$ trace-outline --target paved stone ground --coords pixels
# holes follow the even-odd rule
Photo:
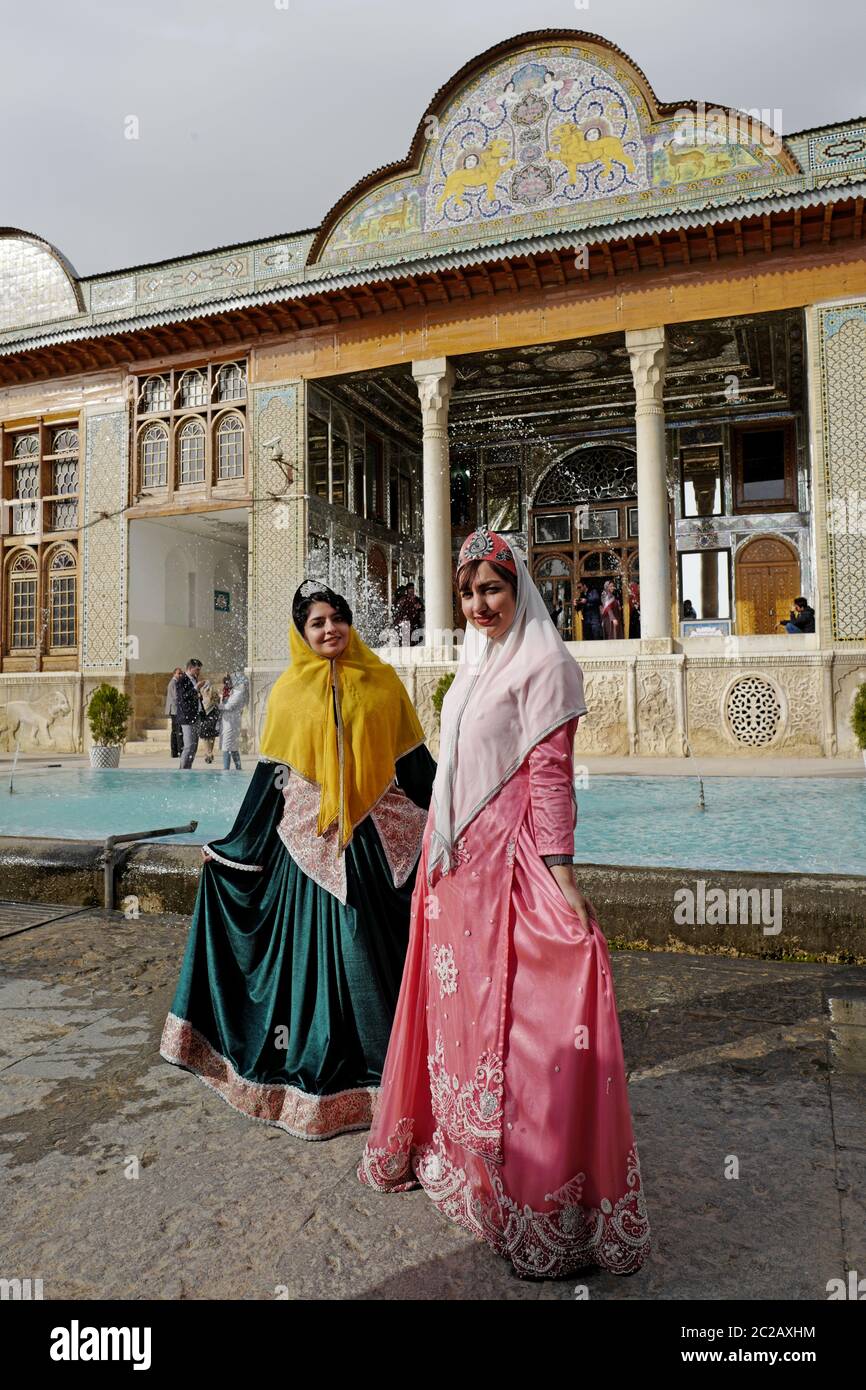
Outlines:
[[[512,1277],[506,1264],[442,1218],[423,1192],[384,1197],[361,1187],[354,1176],[363,1134],[310,1144],[241,1117],[193,1077],[160,1061],[157,1044],[177,975],[188,922],[167,916],[128,922],[118,913],[83,911],[0,905],[0,1162],[4,1175],[0,1228],[0,1277],[43,1278],[45,1298],[271,1299],[283,1284],[294,1299],[574,1299],[574,1280],[527,1283]],[[866,1269],[866,970],[654,953],[620,953],[614,961],[634,1120],[654,1237],[654,1254],[645,1269],[631,1277],[581,1276],[592,1299],[826,1299],[826,1280]],[[724,1178],[727,1155],[739,1158],[739,1180]],[[124,1162],[135,1154],[141,1176],[127,1179]]]

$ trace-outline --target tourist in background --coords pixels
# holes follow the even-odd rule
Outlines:
[[[573,877],[575,815],[573,741],[579,718],[586,712],[581,671],[550,626],[547,611],[523,561],[502,537],[482,527],[465,540],[458,559],[457,586],[467,627],[455,679],[442,704],[441,749],[413,899],[409,949],[376,1114],[357,1174],[362,1183],[384,1193],[422,1187],[442,1214],[494,1248],[521,1277],[556,1278],[593,1265],[624,1275],[638,1270],[649,1252],[649,1228],[633,1131],[608,948],[593,911]]]
[[[172,758],[178,758],[181,754],[183,739],[180,723],[178,717],[177,694],[177,682],[183,674],[182,667],[176,666],[166,688],[165,709],[165,716],[170,718],[170,746]]]
[[[424,615],[424,606],[420,599],[415,592],[414,583],[408,582],[398,593],[394,614],[394,620],[400,631],[400,645],[408,645],[415,640],[417,631],[423,627]]]
[[[582,612],[583,622],[583,640],[601,640],[604,636],[600,611],[600,594],[595,584],[590,584],[585,593],[583,600]]]
[[[241,672],[237,672],[225,679],[223,687],[224,693],[228,684],[228,693],[224,695],[219,704],[221,719],[220,747],[223,755],[223,770],[229,770],[232,761],[236,770],[242,770],[239,749],[242,712],[248,702],[248,685],[246,676]]]
[[[685,599],[683,605],[683,620],[697,620],[697,613],[690,599]]]
[[[601,599],[601,621],[605,640],[614,640],[623,637],[623,621],[622,608],[613,579],[607,579],[604,584]]]
[[[794,607],[790,612],[789,620],[780,622],[788,634],[809,633],[815,633],[815,613],[805,597],[801,596],[794,599]]]
[[[573,603],[574,615],[574,628],[575,640],[583,640],[584,622],[584,613],[587,589],[583,581],[577,581]]]
[[[628,583],[629,605],[629,630],[628,635],[630,639],[639,638],[641,634],[640,627],[640,597],[639,584],[633,580]]]
[[[220,732],[222,719],[220,704],[220,697],[210,681],[206,680],[202,685],[201,691],[202,701],[202,709],[197,726],[197,731],[205,753],[204,761],[207,765],[213,762],[214,741]]]
[[[189,659],[185,672],[179,677],[176,684],[178,717],[182,731],[183,743],[180,766],[181,770],[188,770],[192,767],[198,743],[198,736],[196,728],[201,708],[200,683],[201,661],[197,659]]]

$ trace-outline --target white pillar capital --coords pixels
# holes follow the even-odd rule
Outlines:
[[[412,363],[412,374],[418,389],[424,428],[447,428],[448,402],[455,378],[455,372],[452,364],[444,358],[429,359]]]
[[[643,414],[647,409],[651,412],[662,409],[663,392],[667,355],[664,327],[627,331],[625,335],[637,400],[637,413]]]

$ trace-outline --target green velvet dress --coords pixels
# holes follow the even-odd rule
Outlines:
[[[398,888],[372,813],[356,825],[345,855],[345,904],[302,870],[277,832],[285,810],[279,763],[262,758],[257,764],[231,832],[209,846],[220,857],[204,862],[179,982],[162,1037],[160,1053],[168,1061],[188,1069],[242,1113],[309,1140],[369,1127],[376,1101],[404,965],[418,855],[410,846],[411,871]],[[423,743],[396,761],[396,787],[417,807],[428,808],[436,765]]]

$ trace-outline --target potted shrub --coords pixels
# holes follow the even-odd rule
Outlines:
[[[859,687],[853,704],[851,716],[851,724],[854,734],[866,765],[866,682]]]
[[[129,697],[107,683],[102,683],[93,692],[88,703],[87,714],[92,740],[90,751],[90,763],[92,768],[118,768],[121,751],[126,738],[128,721],[132,712],[132,703]]]
[[[456,673],[450,672],[442,676],[437,685],[432,695],[431,700],[437,719],[437,723],[441,721],[441,713],[442,703],[447,692],[455,678]]]

